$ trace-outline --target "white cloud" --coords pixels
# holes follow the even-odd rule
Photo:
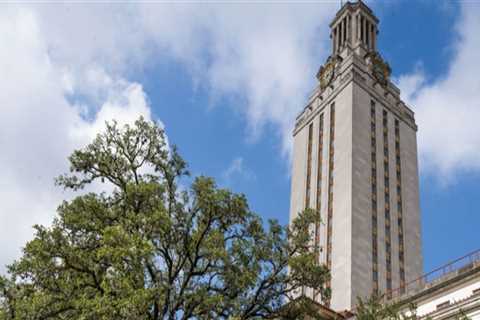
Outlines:
[[[245,180],[256,180],[256,175],[252,170],[245,166],[244,161],[242,157],[237,157],[232,160],[229,166],[222,174],[222,181],[225,185],[230,186],[236,180],[240,179]]]
[[[29,7],[5,7],[0,14],[0,82],[2,88],[0,92],[0,177],[0,242],[2,246],[0,253],[0,272],[4,271],[4,265],[19,255],[20,248],[32,235],[32,224],[48,224],[55,213],[55,209],[62,199],[72,196],[53,186],[53,178],[68,170],[67,157],[73,149],[88,143],[103,125],[105,121],[116,117],[121,123],[133,121],[141,114],[150,119],[150,109],[141,85],[129,82],[120,77],[103,73],[102,77],[93,77],[88,81],[81,79],[82,84],[91,84],[96,90],[77,90],[77,84],[80,78],[88,78],[93,70],[102,75],[101,69],[91,64],[86,64],[84,69],[73,73],[68,70],[69,63],[57,61],[50,52],[50,35],[43,30],[37,13]],[[75,95],[81,94],[86,96],[91,95],[89,101],[96,101],[93,105],[76,103]],[[86,120],[85,115],[93,108],[92,119]],[[98,88],[103,90],[102,98],[98,93]],[[66,99],[69,94],[72,99]]]
[[[402,90],[402,94],[414,109],[419,127],[418,136],[421,168],[425,173],[434,175],[446,182],[451,180],[456,173],[463,172],[476,171],[480,169],[480,127],[478,123],[480,118],[480,83],[478,76],[480,72],[480,65],[478,61],[480,49],[480,38],[478,34],[480,30],[480,7],[471,3],[464,2],[462,6],[461,16],[456,27],[459,37],[458,42],[455,43],[456,55],[451,63],[447,74],[432,83],[427,83],[422,68],[417,68],[414,73],[400,77],[399,85]]]

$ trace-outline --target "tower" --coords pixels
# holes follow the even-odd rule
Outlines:
[[[389,80],[391,69],[377,51],[378,20],[370,9],[362,1],[348,2],[338,11],[331,24],[332,53],[317,74],[318,84],[311,95],[305,108],[297,117],[293,134],[294,138],[290,220],[307,207],[315,209],[320,213],[322,223],[312,227],[314,236],[312,240],[322,248],[319,254],[319,263],[324,263],[330,268],[332,296],[329,301],[322,301],[335,310],[351,309],[357,301],[357,296],[366,297],[375,291],[386,293],[387,298],[394,292],[401,292],[405,283],[422,275],[423,263],[421,249],[419,198],[416,133],[417,129],[413,113],[400,98],[400,90]],[[305,294],[318,300],[311,289],[306,289]]]

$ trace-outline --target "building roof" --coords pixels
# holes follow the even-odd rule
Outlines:
[[[354,11],[360,8],[366,13],[377,23],[379,22],[378,18],[375,15],[371,9],[361,0],[354,2],[347,1],[336,14],[333,20],[330,24],[331,28],[336,22],[339,17],[343,15],[344,12],[349,11]]]

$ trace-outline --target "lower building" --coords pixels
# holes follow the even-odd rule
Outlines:
[[[418,319],[433,320],[445,320],[449,319],[460,320],[480,320],[480,249],[430,272],[408,283],[405,287],[392,290],[389,295],[385,295],[385,303],[400,305],[401,312],[408,316],[414,311]],[[297,319],[356,320],[355,307],[351,310],[333,310],[304,296],[291,301],[285,306],[280,317],[276,318],[282,320]],[[311,306],[309,310],[313,311],[316,315],[299,312],[298,305],[306,304]]]
[[[393,292],[394,301],[403,304],[407,310],[407,306],[413,303],[416,307],[416,316],[422,319],[460,319],[465,316],[472,320],[480,320],[480,250],[477,250],[427,274],[418,279],[407,284],[406,293]]]

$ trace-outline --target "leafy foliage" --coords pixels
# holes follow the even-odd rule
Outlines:
[[[413,305],[409,306],[409,312],[402,312],[399,305],[384,303],[382,295],[378,294],[374,294],[366,300],[359,298],[355,309],[356,319],[359,320],[416,320],[415,306]]]
[[[0,277],[0,319],[259,319],[273,316],[281,306],[287,296],[304,285],[317,289],[325,296],[329,294],[324,285],[329,277],[326,267],[316,263],[316,254],[311,245],[311,226],[317,222],[318,213],[307,209],[288,227],[283,227],[273,220],[266,229],[258,215],[250,210],[245,197],[217,187],[210,177],[196,177],[188,188],[182,185],[187,179],[186,164],[175,148],[168,148],[162,128],[141,118],[132,126],[119,127],[115,122],[107,123],[106,130],[85,148],[74,152],[69,159],[71,164],[70,173],[59,177],[56,184],[67,189],[77,190],[106,181],[114,187],[111,193],[81,193],[73,200],[63,202],[59,207],[57,216],[49,227],[35,225],[35,238],[26,244],[22,257],[10,266],[8,277]]]

